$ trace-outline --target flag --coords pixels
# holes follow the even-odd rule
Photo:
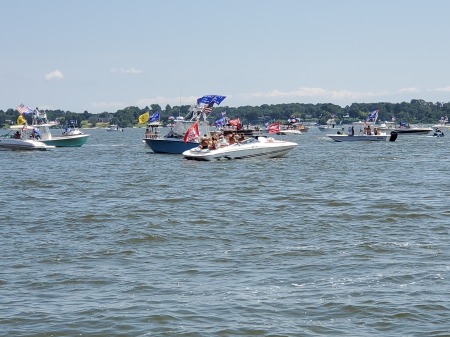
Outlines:
[[[239,128],[241,124],[239,118],[235,118],[237,119],[229,120],[229,124],[232,126],[237,126],[235,127]]]
[[[221,127],[225,125],[225,118],[223,117],[219,118],[214,122],[214,124],[216,127]]]
[[[267,127],[267,129],[269,133],[269,134],[278,133],[280,132],[280,122],[276,122],[271,124]]]
[[[17,119],[17,125],[19,125],[26,124],[27,122],[25,118],[21,115],[19,115]]]
[[[379,110],[378,109],[373,111],[368,115],[368,116],[366,120],[366,121],[371,122],[376,122],[377,118],[378,118],[378,114]]]
[[[202,114],[210,114],[212,110],[213,106],[214,103],[212,102],[210,103],[209,104],[204,106],[202,109]]]
[[[216,103],[218,106],[226,97],[227,96],[214,95],[206,95],[197,99],[197,104],[205,104]]]
[[[24,114],[32,113],[33,111],[30,107],[26,106],[25,106],[22,104],[21,104],[15,109],[18,110],[20,114],[26,113]]]
[[[149,117],[148,121],[150,122],[154,122],[158,120],[159,122],[160,118],[160,112],[157,112],[153,114]]]
[[[196,122],[188,129],[184,137],[184,143],[193,141],[200,137],[199,129],[198,127],[198,123]]]
[[[139,124],[142,124],[147,122],[149,118],[149,113],[147,112],[139,116],[139,119],[138,117]]]

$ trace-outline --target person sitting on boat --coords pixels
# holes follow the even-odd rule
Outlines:
[[[209,143],[210,143],[208,138],[205,134],[204,137],[201,138],[200,143],[200,148],[203,149],[208,149],[209,147]]]
[[[245,139],[245,137],[243,133],[241,133],[238,140],[239,142],[243,142]]]
[[[227,146],[229,145],[227,141],[224,137],[225,136],[221,135],[219,137],[218,144],[220,147]]]
[[[379,133],[379,131],[377,127],[375,127],[374,130],[374,135],[378,135]]]
[[[151,133],[149,129],[147,128],[145,132],[145,138],[151,138]]]
[[[20,132],[18,131],[16,131],[14,135],[15,140],[16,139],[20,139],[21,137]]]
[[[217,136],[213,136],[208,148],[211,150],[218,149],[219,147]]]
[[[230,135],[229,133],[228,140],[229,145],[235,144],[237,139],[236,140],[236,135],[233,133],[231,133]]]

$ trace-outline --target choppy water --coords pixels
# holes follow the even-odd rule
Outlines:
[[[212,162],[188,161],[177,155],[153,154],[142,142],[143,129],[127,129],[122,133],[109,133],[104,130],[90,130],[91,137],[82,148],[60,148],[47,152],[0,152],[1,182],[0,215],[0,336],[375,336],[450,336],[450,265],[449,234],[450,220],[449,137],[400,136],[395,143],[334,143],[317,130],[288,138],[298,140],[299,146],[283,159]]]

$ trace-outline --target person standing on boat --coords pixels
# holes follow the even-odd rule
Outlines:
[[[35,140],[41,139],[41,137],[40,130],[38,128],[34,128],[33,131],[33,138],[37,139]]]

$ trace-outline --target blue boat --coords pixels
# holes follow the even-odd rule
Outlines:
[[[210,134],[209,126],[206,120],[209,114],[211,113],[214,103],[219,104],[226,96],[210,95],[201,97],[197,100],[197,104],[190,107],[188,114],[184,117],[177,117],[174,121],[174,125],[166,135],[160,135],[160,123],[149,123],[144,139],[145,143],[150,147],[152,151],[156,153],[179,154],[196,147],[199,145],[199,140],[184,142],[184,137],[189,128],[195,123],[199,123],[199,131],[201,135],[206,134]]]

